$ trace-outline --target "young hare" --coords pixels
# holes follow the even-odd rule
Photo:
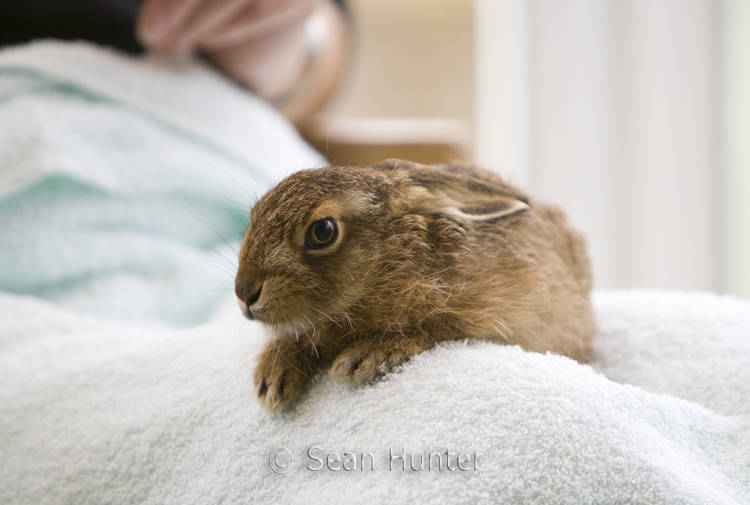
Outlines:
[[[281,410],[295,400],[307,380],[321,367],[329,367],[333,377],[342,382],[365,383],[439,342],[472,338],[519,346],[530,351],[559,353],[584,362],[595,327],[589,297],[592,280],[583,239],[569,226],[561,210],[539,204],[493,174],[463,165],[426,166],[399,160],[389,160],[370,167],[331,167],[296,172],[262,197],[252,208],[248,230],[241,247],[235,291],[244,316],[267,324],[272,334],[259,360],[255,375],[256,392],[261,403],[269,410]]]

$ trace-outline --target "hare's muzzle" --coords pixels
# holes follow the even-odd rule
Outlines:
[[[238,302],[243,313],[247,318],[252,320],[255,319],[252,310],[253,305],[259,300],[262,290],[262,284],[258,285],[253,283],[242,283],[238,281],[235,285],[235,293],[238,299]]]

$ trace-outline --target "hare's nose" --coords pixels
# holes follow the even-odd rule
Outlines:
[[[246,304],[248,308],[257,302],[261,294],[262,288],[262,284],[256,288],[256,284],[249,283],[247,284],[237,284],[235,288],[235,292],[236,296]]]

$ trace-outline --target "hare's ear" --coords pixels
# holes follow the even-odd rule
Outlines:
[[[510,197],[499,197],[490,201],[480,201],[467,204],[447,205],[441,209],[444,213],[465,219],[476,221],[485,221],[503,218],[528,210],[531,207],[526,203],[520,200]]]
[[[525,195],[499,178],[477,169],[454,171],[449,171],[434,167],[420,167],[409,171],[409,180],[427,194],[426,205],[428,211],[442,213],[473,221],[486,221],[508,217],[527,210],[531,208]]]

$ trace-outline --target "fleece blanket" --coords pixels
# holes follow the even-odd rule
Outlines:
[[[255,196],[288,171],[323,163],[269,107],[195,61],[168,62],[126,57],[84,44],[43,43],[0,52],[0,503],[160,504],[265,503],[750,503],[750,304],[710,294],[639,291],[599,292],[594,297],[599,329],[591,365],[483,342],[453,342],[419,355],[377,383],[356,388],[336,383],[325,373],[319,374],[288,413],[268,414],[255,401],[252,384],[253,362],[265,339],[262,328],[242,319],[231,294],[236,244],[244,230],[247,206]]]

